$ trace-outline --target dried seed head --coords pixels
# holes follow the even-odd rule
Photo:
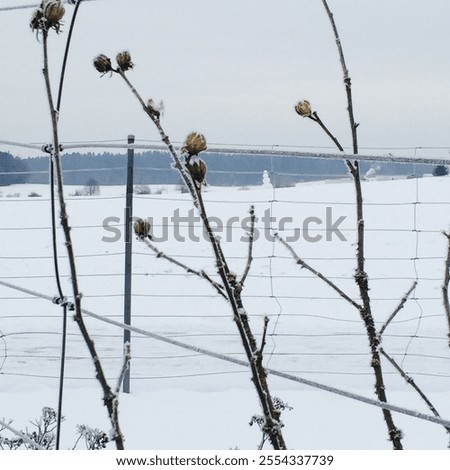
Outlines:
[[[43,14],[45,18],[49,24],[56,24],[60,22],[63,17],[65,12],[64,8],[59,0],[50,1],[43,5]],[[42,4],[41,7],[42,9]]]
[[[106,55],[102,54],[100,54],[94,59],[93,64],[97,71],[103,74],[107,73],[112,71],[112,68],[111,61]]]
[[[199,183],[204,183],[207,171],[207,166],[206,164],[203,160],[199,159],[198,160],[191,164],[190,162],[186,163],[187,168],[190,173],[193,180]]]
[[[62,25],[61,21],[64,15],[65,11],[64,7],[62,5],[60,0],[46,0],[41,2],[40,6],[34,13],[30,22],[30,25],[33,31],[48,31],[53,28],[59,34]]]
[[[132,63],[130,53],[127,51],[123,51],[116,56],[117,63],[121,71],[125,72],[126,71],[132,68],[134,64]]]
[[[187,137],[181,150],[182,152],[187,153],[189,157],[196,156],[202,151],[207,150],[206,140],[203,135],[196,132],[191,132]]]
[[[295,107],[295,112],[302,117],[307,117],[311,116],[312,112],[311,106],[309,102],[310,101],[304,100],[298,102]]]
[[[148,237],[150,232],[150,223],[147,221],[139,218],[135,221],[134,226],[134,231],[137,236],[142,239]]]

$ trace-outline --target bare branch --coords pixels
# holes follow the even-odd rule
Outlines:
[[[371,307],[371,301],[369,293],[369,287],[368,276],[365,270],[365,230],[363,208],[363,200],[361,182],[358,161],[351,163],[348,159],[346,163],[353,178],[354,182],[356,195],[357,223],[357,265],[354,278],[359,289],[362,302],[361,317],[364,323],[371,351],[371,365],[373,369],[375,378],[375,392],[380,401],[387,402],[387,397],[385,384],[379,349],[380,349],[380,338],[376,329]],[[389,438],[393,445],[394,450],[403,450],[402,433],[396,426],[393,419],[392,414],[389,410],[383,409],[383,415],[388,431]]]
[[[263,432],[267,434],[274,449],[287,449],[281,429],[280,412],[275,410],[267,382],[267,374],[258,356],[258,349],[241,298],[242,285],[237,282],[236,275],[230,271],[219,240],[213,232],[207,215],[201,190],[201,184],[195,184],[193,173],[188,171],[185,164],[181,160],[161,125],[159,117],[147,106],[125,75],[124,71],[120,69],[115,70],[124,80],[145,111],[157,128],[162,140],[169,149],[172,159],[174,168],[179,172],[192,197],[194,205],[198,208],[199,214],[212,247],[216,261],[217,270],[223,285],[213,284],[218,292],[229,301],[233,314],[252,373],[252,380],[256,389],[265,418],[265,424]],[[177,261],[175,264],[191,272],[190,268]],[[146,244],[158,254],[155,250],[149,239],[145,238]],[[192,272],[210,281],[209,276],[205,276],[200,272]],[[159,255],[167,259],[166,255]]]
[[[253,250],[254,237],[255,219],[256,219],[255,215],[254,206],[252,205],[250,209],[250,230],[248,233],[249,242],[248,240],[248,252],[247,263],[244,272],[240,281],[241,286],[243,286],[248,275],[250,270],[253,259],[253,254],[252,256]]]
[[[320,118],[317,112],[313,112],[309,117],[308,115],[309,119],[310,119],[319,124],[320,126],[335,144],[340,151],[344,151],[344,149],[338,140],[330,131]]]
[[[355,122],[354,115],[351,82],[351,78],[350,78],[344,55],[341,41],[334,18],[334,16],[329,7],[327,0],[322,0],[324,6],[330,21],[334,34],[343,73],[344,83],[347,97],[348,109],[347,107],[351,130],[353,146],[353,153],[358,154],[358,143],[357,130],[358,124]]]
[[[291,246],[277,233],[273,236],[280,241],[282,245],[286,247],[298,265],[306,269],[324,282],[330,287],[334,290],[343,298],[359,311],[362,311],[362,306],[349,297],[347,294],[328,278],[305,262],[304,260],[300,258]]]
[[[381,337],[388,326],[395,317],[397,314],[404,306],[411,294],[416,288],[417,286],[417,281],[414,281],[411,287],[406,293],[396,308],[379,331],[379,335],[380,339]]]
[[[450,348],[450,307],[449,294],[450,272],[450,233],[443,232],[447,239],[448,243],[447,251],[447,255],[445,263],[445,269],[444,282],[442,288],[443,301],[448,323],[448,334],[449,340],[448,344]]]
[[[162,258],[168,261],[185,270],[187,273],[195,275],[199,277],[207,280],[216,290],[222,297],[228,300],[228,298],[224,291],[224,287],[220,284],[211,279],[204,270],[198,271],[189,267],[181,262],[159,250],[151,241],[149,237],[140,237],[141,242],[142,241],[156,254],[157,258]]]
[[[120,392],[121,387],[127,370],[129,366],[131,358],[131,349],[130,344],[128,341],[124,346],[123,362],[116,386],[115,392],[117,396]]]
[[[262,358],[264,348],[266,344],[267,328],[268,330],[269,319],[266,315],[264,318],[264,326],[262,338],[260,347],[259,352],[259,353]]]
[[[418,386],[412,378],[412,377],[407,374],[395,360],[394,358],[393,358],[381,348],[380,351],[381,353],[391,364],[400,374],[405,380],[408,384],[412,386],[427,405],[432,413],[437,417],[441,417],[437,410],[422,390]],[[450,428],[445,426],[444,427],[450,435]]]
[[[81,306],[81,293],[79,289],[74,250],[71,235],[71,228],[69,222],[64,195],[62,167],[60,153],[58,121],[58,114],[54,105],[53,95],[51,87],[50,78],[48,54],[48,30],[42,30],[44,63],[43,71],[51,119],[53,139],[53,156],[55,165],[60,211],[60,220],[64,235],[71,275],[72,288],[74,299],[75,316],[74,318],[79,327],[80,331],[89,351],[96,371],[96,377],[100,384],[103,392],[103,397],[104,403],[107,408],[109,417],[114,430],[114,435],[113,439],[118,450],[122,450],[124,446],[122,433],[120,429],[117,417],[117,409],[118,404],[116,397],[108,383],[93,341],[91,338],[84,322]]]

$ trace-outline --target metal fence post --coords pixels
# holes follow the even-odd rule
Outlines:
[[[134,149],[129,148],[127,152],[127,177],[126,196],[125,219],[125,251],[124,304],[124,323],[131,326],[131,316],[132,276],[132,228],[131,224],[133,215],[133,180],[134,158]],[[124,376],[123,385],[123,393],[130,393],[130,373],[131,363]],[[131,342],[131,332],[128,330],[124,330],[124,345]],[[128,135],[128,144],[133,144],[135,141],[135,135]]]

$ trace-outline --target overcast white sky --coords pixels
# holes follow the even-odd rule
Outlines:
[[[145,98],[164,99],[166,108],[163,124],[174,141],[181,141],[192,129],[204,133],[210,143],[272,145],[329,146],[329,141],[311,121],[299,118],[292,110],[297,99],[308,98],[322,118],[345,145],[351,146],[341,69],[331,28],[320,0],[97,0],[81,5],[77,28],[74,35],[60,123],[62,141],[121,139],[133,132],[138,139],[157,139],[158,135],[119,77],[100,77],[92,66],[92,58],[99,53],[115,56],[120,50],[129,49],[136,67],[128,76]],[[405,147],[428,146],[449,148],[435,151],[436,156],[450,156],[450,0],[329,0],[340,31],[353,85],[355,111],[361,147]],[[0,139],[25,142],[46,142],[50,140],[49,117],[42,74],[42,47],[28,26],[32,10],[0,12],[0,32],[2,42]],[[66,23],[63,34],[51,36],[51,61],[55,91],[72,6],[66,5]],[[0,0],[0,7],[33,3],[29,0]],[[0,147],[17,155],[25,154],[17,149]]]

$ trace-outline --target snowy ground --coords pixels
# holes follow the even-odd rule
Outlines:
[[[370,277],[374,316],[380,328],[417,276],[419,283],[415,294],[385,332],[383,346],[427,393],[443,417],[450,418],[450,353],[447,343],[447,324],[440,296],[447,246],[441,231],[449,228],[450,180],[446,177],[390,181],[372,181],[363,183],[367,237],[367,269]],[[254,449],[260,442],[259,430],[247,425],[254,413],[260,412],[247,369],[134,335],[132,339],[132,394],[120,398],[121,421],[128,449]],[[254,329],[260,338],[264,314],[271,318],[265,358],[271,368],[373,397],[373,384],[364,329],[355,310],[320,281],[297,267],[283,246],[264,238],[264,221],[257,222],[260,237],[254,245],[254,260],[243,297]],[[245,218],[252,203],[259,218],[270,208],[275,228],[282,217],[292,217],[283,232],[286,237],[309,216],[325,221],[309,234],[324,236],[315,244],[300,237],[292,246],[312,265],[330,277],[355,299],[359,298],[352,278],[356,238],[352,182],[309,183],[274,191],[269,188],[208,188],[205,197],[210,214],[231,226],[224,249],[235,272],[243,273],[248,247],[238,239],[245,233],[231,217]],[[39,416],[42,406],[56,407],[60,352],[61,308],[0,285],[0,417],[13,419],[15,428],[31,427],[29,421]],[[204,281],[188,275],[165,260],[156,259],[143,244],[133,243],[133,325],[189,343],[244,359],[243,351],[227,306]],[[77,188],[66,188],[84,307],[95,313],[121,321],[123,314],[124,239],[110,243],[113,232],[102,227],[106,217],[118,217],[117,225],[123,232],[124,187],[102,187],[100,197],[69,197]],[[283,415],[287,445],[293,449],[390,449],[380,409],[271,377],[272,392],[294,408]],[[52,267],[48,187],[27,185],[3,188],[0,200],[0,279],[53,297],[56,293]],[[108,422],[90,360],[75,323],[70,321],[69,326],[62,448],[70,448],[76,440],[75,427],[80,423],[108,430]],[[160,194],[135,196],[135,216],[153,217],[155,235],[161,234],[167,221],[178,208],[182,217],[192,207],[188,196],[168,187]],[[114,384],[121,364],[122,332],[95,319],[86,319],[109,378]],[[395,420],[404,432],[406,449],[445,449],[448,437],[441,426],[395,414]],[[207,241],[175,241],[173,227],[169,227],[169,239],[158,244],[161,250],[198,269],[214,274],[214,264]],[[431,413],[402,378],[386,363],[387,390],[390,403]],[[347,240],[325,240],[326,207],[332,207],[333,220],[346,216],[339,227]],[[59,242],[65,291],[71,293],[61,233]],[[189,234],[186,222],[180,228],[180,236]],[[194,234],[202,238],[199,222]],[[27,197],[33,190],[43,197]]]

